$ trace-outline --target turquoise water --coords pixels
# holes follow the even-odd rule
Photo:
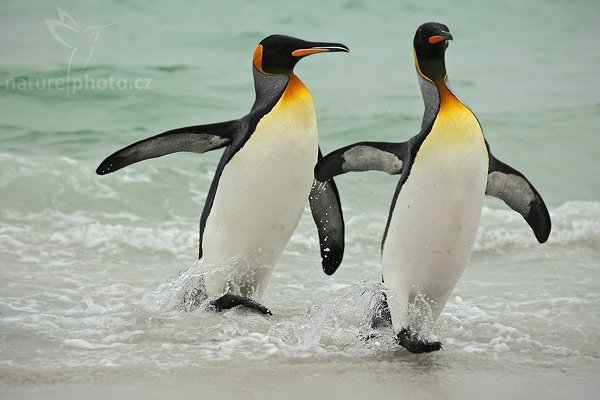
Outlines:
[[[383,2],[352,1],[279,3],[261,2],[194,3],[111,1],[100,4],[89,2],[1,3],[0,10],[0,221],[0,380],[2,384],[94,381],[97,377],[178,375],[182,364],[209,377],[214,369],[231,368],[261,360],[270,372],[296,365],[317,373],[326,365],[358,372],[367,367],[383,374],[382,386],[412,378],[414,370],[438,380],[468,380],[474,371],[499,380],[498,393],[533,397],[538,394],[588,396],[598,389],[600,261],[600,142],[599,3],[595,1]],[[331,278],[320,273],[317,241],[310,216],[306,212],[274,275],[264,301],[276,314],[269,319],[234,311],[220,315],[175,311],[187,284],[185,271],[196,262],[199,217],[220,153],[179,154],[144,162],[102,178],[93,173],[100,160],[123,146],[170,128],[237,118],[248,112],[254,98],[250,65],[254,47],[265,35],[283,33],[311,40],[336,41],[349,45],[351,53],[320,55],[303,60],[295,70],[314,95],[323,152],[361,140],[404,141],[418,132],[423,108],[412,57],[412,39],[416,27],[430,19],[446,23],[454,36],[447,53],[447,68],[456,92],[478,117],[495,155],[528,176],[549,205],[554,227],[547,245],[539,246],[523,220],[494,199],[487,200],[472,260],[433,332],[445,345],[444,351],[426,357],[436,368],[426,369],[421,359],[397,350],[389,332],[378,343],[365,343],[359,336],[367,327],[367,309],[379,287],[379,244],[397,178],[375,173],[353,174],[337,178],[347,223],[347,253],[341,269]],[[58,21],[71,27],[53,30],[46,20]],[[529,390],[520,392],[518,383],[527,381]],[[405,369],[389,368],[390,363],[402,363]]]

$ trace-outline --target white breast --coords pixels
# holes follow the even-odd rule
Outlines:
[[[438,317],[469,259],[479,223],[487,178],[488,158],[479,124],[468,109],[440,113],[430,133],[421,146],[407,180],[400,191],[394,208],[382,254],[384,280],[390,291],[388,297],[393,324],[397,330],[405,325],[407,303],[411,302],[417,294],[422,294],[429,301],[434,319]]]
[[[312,99],[307,90],[306,93],[296,93],[292,100],[284,95],[270,113],[263,117],[251,137],[226,165],[221,176],[212,208],[207,220],[202,243],[203,255],[204,281],[208,296],[214,296],[229,290],[238,291],[249,297],[262,295],[274,267],[296,227],[305,206],[313,180],[313,170],[317,157],[318,146],[316,121]]]

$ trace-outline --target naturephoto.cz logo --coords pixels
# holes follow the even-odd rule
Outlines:
[[[94,54],[96,44],[100,37],[102,31],[118,24],[117,22],[101,25],[92,25],[82,28],[69,13],[60,7],[56,7],[59,19],[46,19],[46,26],[51,36],[68,50],[66,76],[57,78],[43,78],[32,76],[12,78],[6,79],[5,88],[9,90],[66,90],[68,95],[84,90],[151,90],[152,80],[147,78],[126,79],[112,76],[106,77],[94,77],[84,72]]]
[[[34,90],[66,90],[68,94],[75,94],[80,91],[85,90],[151,90],[152,79],[146,78],[137,78],[133,80],[111,76],[104,78],[90,77],[87,73],[82,76],[65,78],[41,78],[32,76],[12,78],[7,79],[5,83],[5,88],[9,90],[17,90],[21,91]]]

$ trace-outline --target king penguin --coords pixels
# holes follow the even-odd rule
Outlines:
[[[237,120],[174,129],[135,143],[112,154],[99,165],[96,172],[101,175],[111,173],[136,162],[182,151],[200,153],[225,148],[215,173],[200,220],[199,256],[202,266],[201,279],[203,288],[198,288],[214,309],[220,310],[242,305],[265,314],[271,314],[270,310],[259,303],[275,266],[298,223],[308,198],[318,232],[323,270],[329,275],[335,272],[342,260],[344,248],[344,224],[337,190],[334,183],[314,185],[313,167],[322,155],[318,145],[317,122],[312,96],[307,88],[293,71],[297,62],[308,55],[327,52],[349,52],[345,45],[337,43],[311,42],[284,35],[272,35],[262,40],[255,49],[252,65],[256,97],[250,113]]]
[[[392,201],[382,243],[383,278],[386,290],[379,308],[385,318],[390,318],[398,343],[411,352],[418,353],[434,351],[441,348],[440,342],[424,340],[418,330],[424,319],[413,321],[409,309],[418,310],[417,314],[423,317],[430,313],[434,321],[439,317],[450,295],[466,266],[473,247],[479,223],[485,195],[497,197],[523,216],[532,229],[538,241],[543,244],[550,234],[551,222],[547,208],[538,192],[522,174],[493,156],[485,139],[479,122],[470,109],[461,102],[449,85],[445,64],[445,52],[452,37],[447,26],[439,23],[425,23],[417,29],[414,39],[414,59],[425,107],[420,133],[403,143],[376,142],[361,142],[336,150],[319,161],[314,170],[317,181],[327,181],[334,176],[353,171],[378,170],[401,176]]]

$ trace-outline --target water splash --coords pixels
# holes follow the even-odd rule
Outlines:
[[[188,312],[194,311],[204,305],[207,298],[204,288],[202,276],[202,260],[198,260],[186,270],[180,273],[175,277],[162,284],[153,292],[144,298],[144,303],[152,310],[156,312],[171,312],[175,311]]]

